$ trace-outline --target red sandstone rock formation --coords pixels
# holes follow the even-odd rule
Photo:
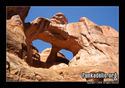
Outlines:
[[[68,22],[67,18],[65,17],[63,13],[58,13],[56,14],[50,19],[53,23],[58,24],[67,24]]]
[[[9,19],[5,22],[7,23],[6,28],[6,32],[7,30],[6,35],[7,51],[12,52],[18,55],[19,57],[21,55],[22,45],[26,45],[25,39],[26,39],[23,29],[23,25],[22,20],[21,20],[19,15],[15,15],[10,18],[12,19]]]
[[[19,69],[21,65],[23,69],[24,69],[22,75],[24,75],[21,79],[22,81],[26,81],[27,77],[27,72],[31,73],[28,80],[47,81],[86,81],[86,79],[82,79],[81,75],[83,71],[84,72],[86,73],[91,72],[96,73],[100,72],[111,73],[117,72],[118,76],[119,74],[119,59],[118,46],[119,42],[118,40],[119,36],[117,31],[116,31],[112,28],[108,26],[100,26],[94,23],[87,18],[83,17],[79,19],[79,22],[66,24],[68,23],[67,19],[64,15],[63,13],[58,13],[56,14],[50,19],[39,17],[37,18],[33,21],[28,23],[24,23],[24,20],[27,15],[29,8],[29,7],[7,7],[7,57],[7,71],[10,67],[10,71],[13,72],[12,68],[13,69]],[[39,39],[52,44],[52,49],[46,50],[44,52],[48,52],[46,58],[47,58],[46,62],[43,61],[44,57],[43,58],[43,54],[39,55],[38,50],[34,47],[32,45],[32,41],[38,39]],[[71,51],[74,55],[73,59],[68,63],[66,62],[69,65],[63,64],[62,65],[63,61],[62,61],[57,65],[55,65],[55,64],[59,58],[58,54],[61,49],[65,49]],[[21,62],[26,65],[24,65],[20,64],[17,68],[14,67],[15,63],[19,64],[19,62]],[[16,72],[11,74],[13,78],[19,70],[16,70]],[[11,61],[11,57],[16,57],[12,59],[18,59],[14,61],[16,62]],[[25,61],[18,60],[21,58],[24,59],[21,57],[25,57]],[[46,75],[50,77],[48,79],[45,74],[49,74],[50,71],[51,75]],[[16,53],[12,54],[12,52],[16,52],[18,56],[14,56],[15,54]],[[64,56],[62,54],[61,57],[66,60]],[[37,74],[38,74],[39,77],[33,76]],[[6,73],[9,75],[6,77],[10,77],[9,73]],[[108,79],[104,79],[104,81],[110,80]],[[43,68],[47,68],[44,71]],[[28,66],[33,66],[33,68]],[[21,10],[17,9],[21,8]],[[55,73],[52,71],[56,71]],[[96,80],[100,80],[102,79],[98,79]],[[28,63],[29,65],[26,64]],[[48,65],[51,64],[50,66]],[[44,79],[41,78],[43,77]]]

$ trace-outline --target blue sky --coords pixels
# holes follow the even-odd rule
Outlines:
[[[38,17],[42,17],[49,18],[49,19],[55,14],[59,12],[65,13],[64,14],[67,18],[68,19],[68,23],[74,22],[78,22],[81,17],[86,17],[95,23],[99,25],[105,25],[110,26],[117,30],[118,32],[119,30],[119,7],[117,6],[31,6],[30,10],[26,19],[25,18],[25,22],[29,22],[34,20]],[[52,47],[51,44],[45,42],[41,40],[35,40],[32,42],[35,47],[39,50],[39,53],[41,53],[44,49]],[[67,58],[67,59],[71,60],[73,57],[73,56],[72,52],[66,50],[62,50],[59,52],[62,52]]]

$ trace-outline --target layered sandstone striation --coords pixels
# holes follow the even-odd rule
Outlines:
[[[65,17],[63,13],[58,13],[54,15],[51,19],[40,17],[36,18],[34,21],[27,23],[23,22],[26,17],[28,13],[30,7],[7,7],[7,17],[6,21],[7,25],[7,34],[6,32],[7,40],[7,49],[6,47],[7,55],[7,62],[6,66],[7,72],[7,81],[86,81],[89,79],[83,79],[81,75],[83,71],[84,72],[87,73],[91,72],[94,73],[103,72],[108,73],[112,73],[116,72],[118,77],[119,77],[119,51],[118,53],[119,45],[119,35],[117,31],[111,27],[109,26],[100,26],[92,22],[92,21],[85,17],[80,18],[78,22],[72,23],[68,23],[68,21],[66,17]],[[35,39],[39,39],[48,43],[52,44],[52,48],[48,48],[44,50],[41,54],[39,54],[37,48],[36,48],[32,45],[32,41],[37,40]],[[62,49],[66,49],[72,52],[74,56],[72,60],[70,62],[62,53],[58,52]],[[93,79],[91,80],[97,81],[101,80],[106,81],[113,81],[113,79]],[[17,74],[21,72],[21,75]]]

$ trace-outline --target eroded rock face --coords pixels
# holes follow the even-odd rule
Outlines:
[[[106,38],[106,42],[113,47],[115,53],[118,55],[119,51],[118,53],[119,49],[119,33],[111,27],[107,26],[100,26],[102,29],[103,33]]]
[[[25,59],[26,59],[28,54],[27,53],[27,45],[26,36],[24,32],[24,20],[26,17],[30,8],[31,7],[26,7],[16,6],[18,7],[12,6],[7,6],[6,9],[7,14],[6,17],[7,15],[6,20],[6,25],[7,23],[6,28],[7,31],[6,34],[7,39],[6,40],[7,48],[6,48],[8,52],[14,53],[15,54],[19,56],[20,58]]]
[[[82,66],[87,65],[88,67],[91,66],[101,66],[101,65],[105,67],[109,67],[111,72],[112,70],[113,72],[117,71],[118,73],[118,65],[117,67],[118,61],[118,54],[115,53],[114,48],[110,43],[111,41],[109,42],[107,41],[108,39],[104,33],[102,28],[99,26],[95,24],[86,18],[84,18],[86,17],[82,18],[82,22],[80,19],[79,26],[80,28],[81,27],[82,32],[76,33],[80,34],[79,40],[78,40],[80,43],[82,47],[78,53],[72,60],[71,62],[70,60],[70,66],[72,66],[76,64],[77,65],[84,65]],[[114,41],[113,39],[112,37],[112,41]],[[80,30],[80,29],[79,27],[79,32]],[[117,44],[118,44],[118,42],[117,40]],[[76,35],[78,34],[73,34]],[[113,37],[112,34],[111,36]],[[117,46],[115,47],[118,48]],[[117,39],[118,40],[118,36]],[[106,70],[105,71],[106,73]]]
[[[13,56],[18,59],[14,61],[14,62],[9,59],[7,61],[7,72],[10,67],[11,67],[22,62],[22,63],[27,64],[20,67],[25,68],[26,68],[25,72],[27,73],[31,73],[29,79],[25,75],[24,79],[22,76],[22,81],[29,80],[35,80],[33,75],[35,75],[35,73],[39,74],[38,80],[36,79],[38,81],[52,81],[50,80],[57,81],[86,81],[86,79],[82,79],[81,75],[83,71],[84,72],[86,73],[91,72],[96,73],[100,72],[111,73],[117,72],[118,76],[119,74],[119,54],[118,49],[119,39],[118,41],[119,35],[117,31],[116,31],[112,28],[108,26],[100,26],[94,23],[87,18],[83,17],[79,19],[79,22],[66,24],[68,23],[67,19],[64,15],[63,13],[58,13],[54,15],[51,19],[40,17],[37,18],[33,21],[28,23],[24,23],[23,19],[24,20],[28,12],[28,7],[21,7],[22,9],[21,10],[17,9],[20,7],[15,8],[7,8],[7,55],[10,59],[15,53],[19,56]],[[32,45],[32,41],[38,39],[39,39],[52,44],[52,49],[46,49],[41,55],[39,54],[37,49]],[[72,60],[70,62],[59,52],[62,48],[68,50],[72,52],[74,56]],[[28,66],[33,66],[33,69]],[[43,68],[47,70],[48,71],[44,71]],[[26,13],[22,14],[22,12],[23,11]],[[103,79],[96,79],[98,80],[102,80]],[[25,59],[23,63],[23,59],[23,58]],[[50,74],[51,75],[46,75],[46,74]],[[105,82],[107,80],[105,79],[104,79]],[[9,70],[12,71],[12,69]],[[16,69],[19,67],[15,68]],[[44,79],[41,78],[43,77]]]
[[[7,48],[6,46],[7,51],[14,53],[21,57],[21,51],[23,47],[21,46],[24,45],[26,46],[26,41],[25,43],[26,38],[23,30],[23,24],[21,19],[19,15],[15,15],[10,18],[12,19],[7,20],[6,23],[7,23],[6,28],[6,40]]]
[[[7,67],[6,70],[6,81],[9,82],[19,82],[24,81],[22,82],[28,81],[32,81],[30,82],[36,81],[34,82],[43,81],[54,81],[63,80],[63,77],[57,74],[57,72],[53,71],[55,70],[41,68],[31,67],[23,60],[17,56],[13,55],[15,54],[9,53],[7,51],[7,59],[6,57],[7,63],[8,63],[6,67]]]

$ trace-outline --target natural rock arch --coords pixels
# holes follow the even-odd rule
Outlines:
[[[41,66],[41,67],[45,67],[46,68],[50,67],[55,64],[58,64],[63,63],[68,65],[69,61],[65,56],[63,53],[58,51],[57,53],[55,49],[56,48],[50,47],[45,47],[43,51],[40,53],[37,48],[34,48],[38,46],[32,45],[35,46],[33,49],[32,47],[32,54],[33,52],[32,56],[33,54],[32,59],[36,60],[35,59],[39,60],[39,64],[41,61]],[[44,45],[50,44],[49,45],[49,46],[52,44],[48,43],[47,43],[41,40],[38,40],[40,41],[35,43],[40,43],[41,45],[41,49],[43,46]],[[33,62],[33,66],[36,66],[35,64],[36,62],[37,61]],[[38,60],[37,62],[37,66],[39,66],[40,66],[40,65],[38,65]],[[40,55],[39,57],[35,57],[39,55]],[[34,39],[33,43],[35,41]],[[43,42],[40,42],[41,41]]]
[[[65,26],[67,25],[63,24],[55,24],[55,21],[54,23],[52,19],[52,21],[48,19],[40,17],[38,18],[37,18],[33,21],[30,23],[25,23],[24,27],[25,26],[24,32],[27,38],[26,43],[27,41],[28,47],[29,55],[28,55],[30,59],[31,52],[32,53],[30,49],[30,45],[33,40],[38,39],[39,39],[52,44],[52,53],[54,50],[55,54],[62,49],[65,49],[73,52],[74,55],[77,54],[78,50],[82,47],[78,44],[78,42],[73,39],[76,37],[70,36],[66,33],[68,32],[63,31],[65,30]],[[74,48],[71,47],[73,46]],[[30,62],[29,60],[28,62]],[[53,17],[52,18],[53,20]],[[53,59],[54,61],[54,58]]]
[[[111,27],[107,26],[100,26],[94,23],[87,18],[83,17],[79,19],[79,22],[66,24],[68,23],[66,18],[63,13],[59,13],[55,15],[50,19],[39,17],[37,18],[33,21],[28,23],[24,23],[24,20],[28,12],[29,7],[16,7],[17,9],[14,7],[11,8],[14,10],[7,10],[7,22],[6,20],[7,25],[6,30],[7,28],[7,49],[6,47],[7,52],[11,52],[7,54],[9,59],[6,60],[8,60],[15,59],[12,62],[21,63],[21,60],[17,59],[16,60],[17,57],[22,59],[23,51],[26,51],[26,60],[30,65],[32,64],[32,60],[33,50],[38,51],[32,45],[32,41],[38,39],[39,39],[52,44],[52,50],[55,54],[62,49],[65,49],[71,51],[74,55],[73,59],[69,62],[68,66],[69,67],[65,66],[66,67],[63,72],[60,73],[67,76],[68,77],[64,80],[69,79],[68,76],[73,76],[70,80],[74,77],[75,81],[76,74],[77,74],[77,78],[81,80],[81,74],[79,73],[86,72],[99,72],[112,73],[117,72],[118,76],[119,74],[119,64],[118,57],[119,55],[118,50],[118,46],[119,42],[118,41],[118,36],[119,38],[118,32]],[[48,58],[48,63],[50,62],[55,60],[55,58],[50,58],[49,60]],[[23,65],[18,65],[18,67],[23,67]],[[18,55],[16,57],[14,55]],[[34,56],[37,57],[37,56],[38,55]],[[11,56],[15,57],[15,58],[12,57]],[[39,72],[36,70],[35,70],[35,71]],[[44,63],[40,64],[41,65]]]
[[[108,42],[107,41],[109,37],[108,35],[108,37],[103,34],[104,32],[102,28],[85,17],[80,18],[79,22],[66,24],[68,23],[62,24],[56,23],[56,22],[50,19],[39,17],[33,21],[29,23],[25,23],[25,28],[24,32],[27,38],[27,44],[30,44],[33,40],[38,39],[39,39],[52,44],[52,51],[50,51],[54,53],[53,55],[49,55],[51,56],[51,61],[49,58],[46,62],[51,63],[52,59],[54,62],[57,52],[61,50],[61,49],[65,49],[71,51],[74,55],[73,61],[72,59],[69,64],[71,66],[77,65],[90,66],[102,65],[102,67],[105,66],[103,63],[107,62],[108,63],[107,66],[109,69],[111,66],[109,65],[112,65],[113,67],[112,68],[112,72],[116,71],[116,67],[118,72],[117,64],[118,64],[117,60],[118,56],[117,55],[113,50],[115,46],[112,46],[112,43]],[[118,33],[109,27],[113,32],[117,34]],[[32,62],[31,59],[27,59],[29,63]],[[31,53],[33,52],[30,52],[30,48],[29,48],[28,48],[30,53]],[[106,50],[108,47],[109,52]],[[60,15],[63,16],[64,16],[64,14]],[[54,20],[58,20],[57,18]],[[29,58],[30,56],[30,54],[29,53]],[[113,64],[114,64],[115,64],[114,67]],[[61,14],[60,12],[59,14]],[[60,19],[59,21],[61,21]],[[29,45],[27,46],[29,47]],[[111,46],[113,47],[110,47]],[[78,64],[75,64],[76,63]],[[108,70],[107,71],[108,73]]]

